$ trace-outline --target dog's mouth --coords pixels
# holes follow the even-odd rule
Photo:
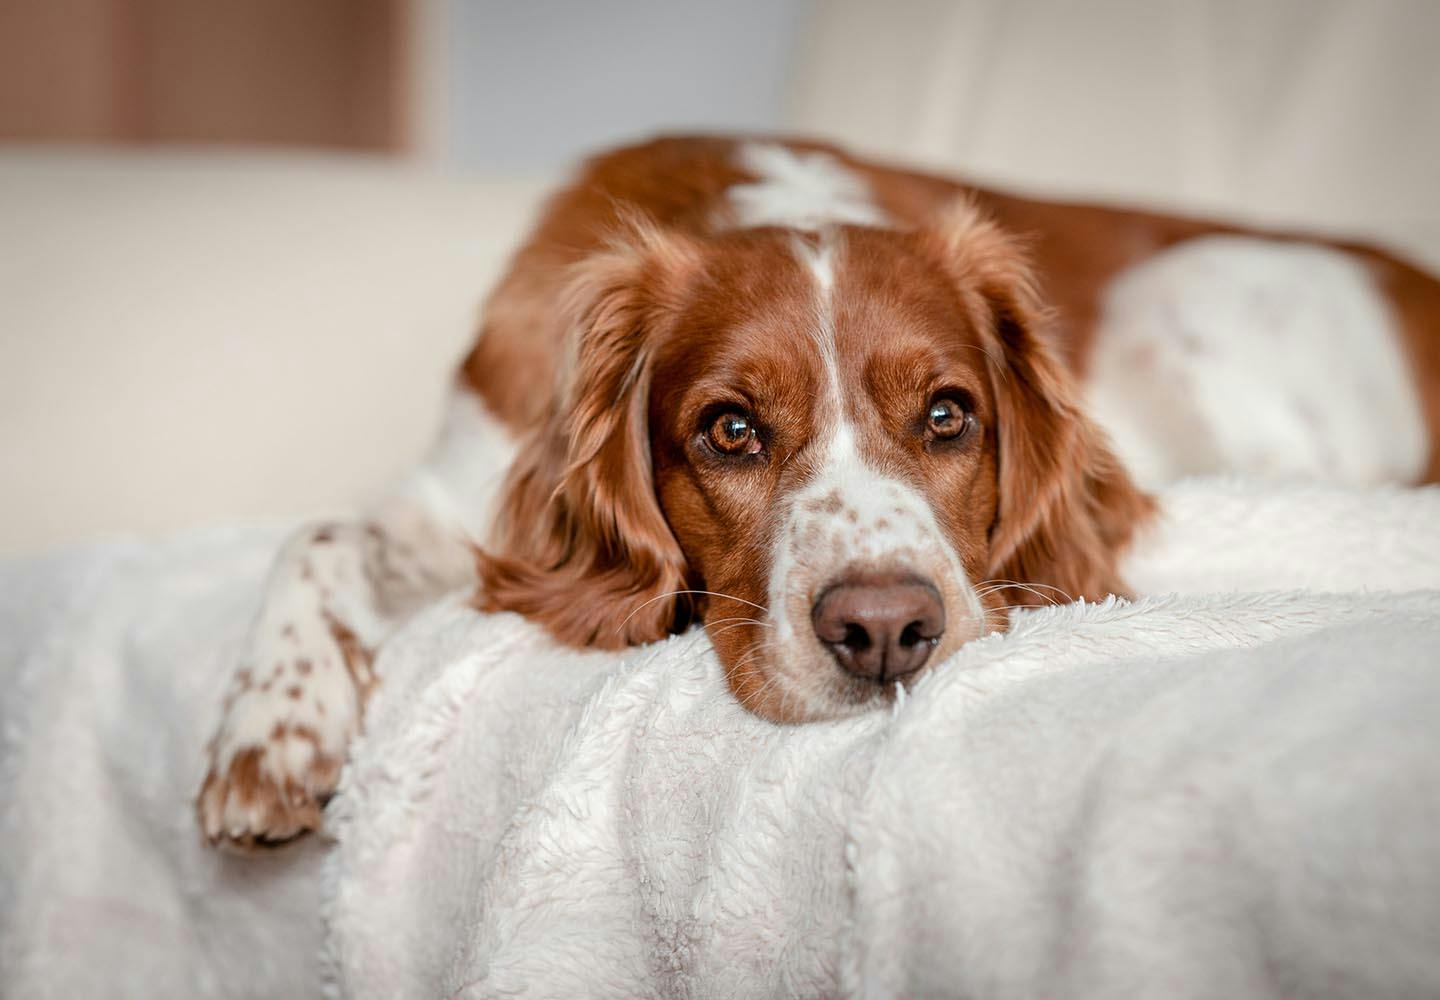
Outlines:
[[[909,570],[863,568],[838,575],[811,598],[804,589],[782,602],[779,612],[737,614],[735,608],[714,607],[704,623],[725,670],[732,691],[742,707],[773,722],[796,723],[836,719],[890,704],[965,643],[997,629],[997,622],[965,583],[948,575],[935,578]]]

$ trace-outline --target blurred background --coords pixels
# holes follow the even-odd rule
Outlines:
[[[416,461],[435,425],[450,369],[470,338],[479,301],[549,186],[584,152],[667,129],[793,131],[821,135],[869,153],[1028,192],[1143,204],[1371,238],[1440,268],[1440,1],[1426,0],[554,0],[0,0],[0,555],[32,552],[105,534],[164,532],[228,520],[321,515],[355,508]]]

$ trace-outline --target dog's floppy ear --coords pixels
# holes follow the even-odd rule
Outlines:
[[[1051,313],[1042,302],[1024,248],[964,199],[944,213],[926,232],[954,277],[993,360],[990,376],[996,401],[998,454],[997,515],[991,527],[989,575],[994,579],[1055,588],[1071,598],[1097,599],[1126,592],[1116,565],[1133,532],[1154,511],[1153,501],[1134,485],[1102,433],[1082,409],[1075,379],[1056,354]]]
[[[689,602],[675,594],[686,586],[686,562],[656,500],[647,414],[655,340],[672,321],[698,257],[688,242],[633,218],[605,250],[587,257],[575,270],[564,309],[572,322],[557,411],[520,453],[505,486],[492,538],[480,557],[481,605],[490,610],[515,610],[541,623],[562,642],[610,648],[654,640],[673,630]]]

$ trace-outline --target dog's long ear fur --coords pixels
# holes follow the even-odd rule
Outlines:
[[[953,206],[927,232],[953,274],[991,355],[1001,363],[992,367],[991,378],[997,406],[998,476],[997,516],[990,530],[990,578],[1057,589],[1056,597],[1097,599],[1126,592],[1116,564],[1136,529],[1152,515],[1155,503],[1135,486],[1109,446],[1105,436],[1081,408],[1076,380],[1056,355],[1051,314],[1043,304],[1023,248],[965,199]]]
[[[523,444],[503,491],[493,533],[480,559],[481,603],[486,609],[517,611],[543,624],[557,638],[569,644],[610,648],[656,640],[671,631],[688,603],[675,593],[686,587],[686,562],[655,497],[648,423],[651,359],[657,337],[672,320],[697,258],[691,245],[640,220],[631,220],[606,251],[588,257],[575,271],[565,305],[572,324],[557,411],[532,440]]]

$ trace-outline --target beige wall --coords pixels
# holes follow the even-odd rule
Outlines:
[[[542,184],[451,179],[371,157],[320,155],[73,153],[0,149],[0,480],[0,555],[27,552],[115,533],[156,533],[239,519],[317,516],[350,509],[379,494],[417,460],[436,429],[449,376],[473,335],[481,297],[524,230]]]
[[[1297,223],[1405,235],[1440,222],[1440,3],[1430,0],[945,0],[821,0],[802,56],[791,117],[798,127],[829,134],[885,155],[908,158],[1022,187],[1191,206]]]

